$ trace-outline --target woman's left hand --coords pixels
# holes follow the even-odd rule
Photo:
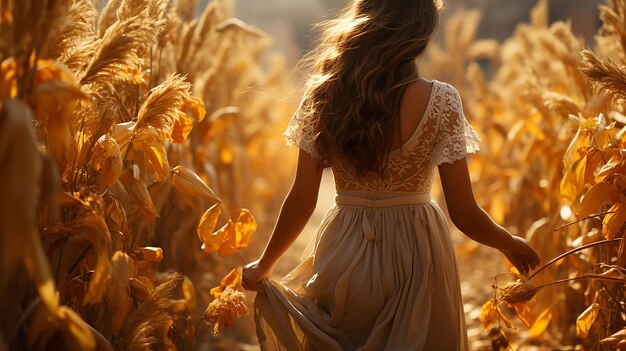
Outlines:
[[[250,263],[244,267],[242,277],[242,287],[247,290],[258,291],[259,289],[259,283],[264,279],[271,277],[273,271],[273,267],[267,267],[262,264],[260,260],[255,261]]]

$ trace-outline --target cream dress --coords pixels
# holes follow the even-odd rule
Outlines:
[[[255,318],[261,350],[316,350],[320,351],[359,350],[377,351],[384,350],[469,350],[456,259],[445,217],[440,207],[430,197],[434,166],[442,163],[456,161],[479,149],[477,135],[464,117],[460,97],[454,86],[434,80],[428,105],[415,131],[402,147],[392,150],[385,177],[358,178],[344,162],[334,160],[331,165],[336,185],[336,204],[328,211],[319,227],[313,251],[304,261],[280,281],[262,281],[262,288],[255,298]],[[285,133],[288,143],[296,145],[314,157],[318,156],[312,141],[311,124],[295,113]]]

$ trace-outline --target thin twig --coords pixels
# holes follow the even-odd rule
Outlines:
[[[617,211],[608,211],[606,212],[605,212],[589,215],[583,218],[567,223],[561,226],[554,229],[553,231],[557,231],[567,227],[585,220],[594,218],[602,216],[616,212]]]
[[[571,254],[585,249],[591,247],[603,244],[609,243],[613,243],[621,241],[621,238],[617,238],[615,239],[598,241],[581,246],[568,251],[556,257],[540,268],[527,278],[530,280],[531,279],[546,268],[557,261]]]

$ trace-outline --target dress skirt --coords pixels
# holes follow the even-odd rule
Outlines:
[[[458,271],[454,250],[443,211],[426,193],[350,191],[337,193],[335,204],[326,214],[318,230],[313,252],[298,266],[280,281],[263,280],[255,300],[254,311],[260,345],[263,351],[284,350],[289,351],[312,350],[322,351],[363,350],[406,350],[469,351]]]

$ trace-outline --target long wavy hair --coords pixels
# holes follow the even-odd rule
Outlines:
[[[353,0],[335,19],[320,23],[322,34],[316,48],[304,58],[303,62],[308,65],[310,74],[299,112],[302,116],[313,120],[315,145],[323,160],[328,161],[335,156],[350,162],[360,176],[372,172],[382,175],[389,157],[394,126],[399,120],[398,116],[401,99],[406,86],[419,78],[416,60],[424,51],[438,24],[438,13],[442,6],[441,0]]]

